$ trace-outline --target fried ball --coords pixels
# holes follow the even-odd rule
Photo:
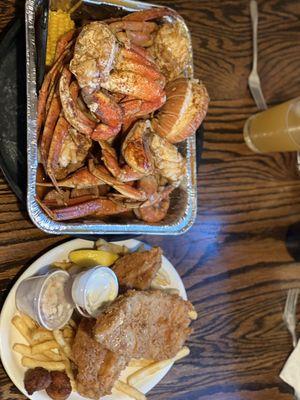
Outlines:
[[[47,389],[48,387],[51,383],[51,377],[49,371],[43,368],[39,367],[36,368],[27,370],[25,374],[24,380],[24,384],[25,388],[29,395],[31,395],[36,391]]]
[[[71,385],[70,380],[66,373],[61,371],[53,371],[50,373],[51,377],[51,384],[47,387],[46,391],[49,396],[54,400],[64,400],[68,398],[68,397],[71,393],[72,389]]]

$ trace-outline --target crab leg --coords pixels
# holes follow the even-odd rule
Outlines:
[[[64,68],[60,79],[59,87],[60,97],[64,113],[66,119],[74,128],[80,132],[90,136],[93,131],[95,127],[95,122],[89,119],[80,109],[76,102],[72,97],[70,90],[71,72],[66,68]]]
[[[103,88],[113,92],[116,91],[126,95],[129,95],[142,100],[152,101],[165,96],[165,92],[159,83],[151,80],[143,76],[130,71],[121,71],[119,72],[112,72],[109,79],[101,84]]]
[[[68,133],[70,125],[63,116],[60,116],[56,125],[53,135],[49,151],[47,162],[47,166],[46,170],[48,175],[59,192],[59,190],[55,177],[55,173],[59,164],[59,158],[62,146],[65,139]]]
[[[121,107],[117,104],[113,98],[107,95],[100,91],[92,93],[88,93],[83,90],[82,93],[84,100],[90,109],[101,121],[94,130],[90,137],[94,140],[105,139],[106,140],[117,135],[120,132],[123,120],[123,113]]]
[[[96,166],[91,159],[89,162],[89,169],[91,173],[101,180],[107,184],[111,186],[120,193],[129,198],[134,200],[141,201],[146,201],[147,197],[146,193],[142,190],[137,189],[127,184],[123,183],[119,181],[115,178],[108,174],[108,171],[102,166]]]
[[[136,32],[128,30],[126,30],[126,38],[131,42],[129,43],[133,43],[139,46],[148,47],[152,46],[153,44],[153,37],[151,34],[140,32]]]
[[[53,134],[59,115],[61,110],[61,106],[58,93],[55,93],[50,106],[46,119],[41,139],[40,145],[41,157],[42,162],[46,167],[46,164]]]
[[[55,55],[54,62],[58,59],[63,52],[65,48],[73,38],[75,33],[75,30],[71,30],[62,35],[58,41],[56,46],[56,50]]]
[[[161,85],[164,86],[165,84],[165,80],[163,76],[158,69],[156,65],[142,56],[132,50],[123,48],[120,52],[115,66],[117,70],[122,71],[132,71],[137,74],[141,75],[147,79],[161,82]]]
[[[52,85],[56,78],[58,74],[60,65],[57,62],[48,73],[45,78],[43,82],[42,86],[39,92],[38,104],[37,107],[37,135],[39,135],[43,123],[45,118],[46,110],[46,105],[49,93],[50,86]]]
[[[77,198],[71,198],[64,202],[60,202],[53,199],[53,200],[44,199],[43,202],[44,206],[49,207],[55,207],[62,206],[64,205],[68,207],[70,206],[74,206],[78,204],[92,200],[96,198],[95,196],[87,195],[86,196],[82,196]]]
[[[165,102],[165,97],[158,98],[154,101],[145,101],[137,99],[132,99],[126,96],[125,99],[121,101],[120,105],[123,110],[124,116],[124,123],[125,127],[130,126],[132,123],[134,121],[140,117],[143,117],[147,115],[152,113],[162,107]]]
[[[106,167],[113,176],[122,182],[127,182],[134,181],[139,179],[144,175],[136,171],[135,171],[127,165],[121,168],[118,163],[117,156],[115,149],[110,146],[106,141],[98,140],[102,150],[102,159]]]
[[[46,108],[46,102],[49,105],[48,97],[51,99],[50,93],[56,85],[56,81],[64,60],[65,56],[69,53],[69,49],[72,43],[69,43],[62,53],[59,56],[45,77],[39,93],[38,103],[37,108],[37,135],[39,135],[43,122],[45,118]]]
[[[156,23],[152,22],[132,21],[125,20],[121,20],[119,21],[110,23],[109,25],[110,29],[112,29],[114,33],[124,30],[137,31],[137,32],[148,33],[148,34],[154,32],[158,27]]]
[[[161,7],[157,7],[155,8],[151,8],[147,10],[138,11],[130,14],[129,14],[121,19],[124,21],[147,21],[166,16],[178,16],[177,12],[169,8]]]
[[[133,169],[144,175],[150,175],[153,171],[153,167],[149,147],[146,135],[148,133],[151,126],[149,121],[138,121],[133,127],[127,135],[122,145],[122,154],[127,164]]]
[[[70,177],[59,181],[57,181],[57,186],[60,187],[70,188],[83,189],[94,187],[105,184],[103,182],[103,181],[97,178],[92,174],[89,171],[87,167],[85,167],[73,173]],[[50,183],[37,183],[38,186],[43,186],[50,187],[53,185]]]
[[[106,198],[99,198],[71,206],[55,209],[50,210],[47,206],[40,201],[38,201],[41,207],[49,216],[51,218],[56,221],[60,221],[76,219],[96,214],[105,216],[106,215],[111,215],[118,214],[123,212],[128,211],[128,208],[121,204]]]
[[[150,63],[155,65],[154,62],[153,58],[147,50],[140,46],[136,44],[132,43],[130,45],[130,49],[136,53],[137,54],[141,56],[145,59]]]

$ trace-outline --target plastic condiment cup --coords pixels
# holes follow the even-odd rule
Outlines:
[[[35,276],[23,280],[19,285],[16,292],[16,306],[19,311],[28,315],[40,325],[47,329],[52,330],[62,328],[69,320],[74,310],[74,306],[71,301],[67,286],[70,281],[70,275],[65,270],[54,270],[45,275]],[[45,294],[48,286],[59,276],[63,278],[61,287],[58,287],[57,292],[60,295],[57,298],[56,310],[58,310],[57,316],[47,320],[46,315],[43,311],[45,306],[43,302],[45,299]],[[56,298],[51,295],[52,306],[55,305]]]
[[[91,317],[97,317],[101,312],[101,308],[108,303],[112,302],[117,297],[119,288],[118,280],[114,272],[110,268],[98,266],[86,271],[82,272],[75,277],[72,286],[72,297],[78,311],[82,315]]]

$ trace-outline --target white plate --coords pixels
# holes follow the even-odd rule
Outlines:
[[[21,281],[28,277],[38,273],[43,269],[56,261],[62,261],[67,259],[69,252],[76,249],[93,247],[94,242],[80,239],[76,239],[62,244],[47,252],[33,263],[21,276],[10,291],[3,306],[0,318],[0,354],[4,368],[12,381],[21,392],[30,399],[35,400],[50,400],[45,391],[37,392],[30,396],[26,392],[23,383],[24,374],[26,369],[21,365],[21,356],[11,350],[14,343],[26,343],[22,336],[17,331],[11,323],[11,319],[17,311],[15,304],[15,295],[16,289]],[[162,270],[169,276],[170,282],[170,288],[174,288],[178,289],[182,298],[187,299],[186,292],[181,279],[177,272],[170,262],[163,256],[162,261]],[[167,373],[172,365],[171,365],[150,376],[137,388],[145,394],[154,387]],[[129,249],[134,250],[140,246],[142,242],[132,239],[116,242],[115,243],[127,246]],[[114,390],[113,394],[102,398],[104,400],[128,400],[128,397]],[[121,374],[121,379],[134,372],[137,368],[128,368]],[[67,400],[82,400],[84,398],[76,393],[72,393]]]

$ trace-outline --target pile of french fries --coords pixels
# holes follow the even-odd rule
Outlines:
[[[71,349],[77,327],[76,323],[71,319],[66,326],[59,330],[51,331],[41,327],[33,320],[28,316],[23,314],[21,315],[15,315],[12,320],[12,323],[22,336],[26,340],[27,344],[20,343],[16,343],[12,346],[14,351],[22,355],[21,362],[24,367],[32,369],[30,368],[42,367],[49,371],[65,371],[70,380],[73,390],[76,390],[76,386],[73,372],[71,366]]]

